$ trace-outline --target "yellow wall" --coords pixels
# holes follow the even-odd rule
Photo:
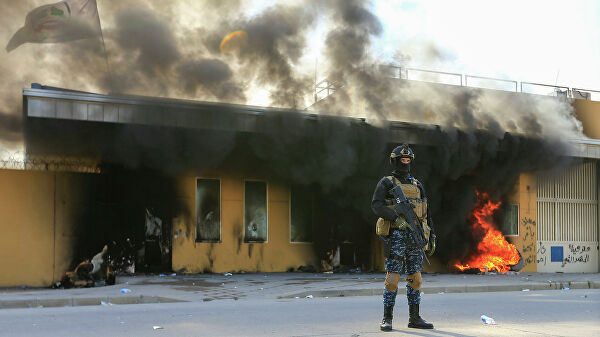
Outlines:
[[[583,127],[583,131],[585,135],[591,138],[600,139],[600,102],[594,101],[590,101],[578,99],[573,101],[573,105],[575,109],[575,113],[577,117],[582,123]]]
[[[219,175],[214,172],[210,174],[203,174],[201,178],[217,178],[221,180],[221,243],[195,242],[195,221],[196,217],[195,200],[196,176],[189,175],[181,177],[179,181],[179,197],[187,207],[185,212],[173,222],[173,243],[172,262],[173,270],[185,269],[188,273],[209,272],[218,273],[244,271],[280,272],[303,265],[312,265],[318,268],[319,262],[314,253],[312,244],[302,243],[290,243],[289,187],[277,183],[267,182],[268,243],[243,243],[244,177],[238,175],[226,174]]]
[[[516,246],[522,256],[524,263],[523,272],[536,272],[537,268],[536,255],[536,242],[537,238],[536,223],[536,176],[533,174],[521,174],[515,195],[513,196],[512,201],[519,204],[519,236],[508,236],[507,239]]]
[[[54,205],[53,201],[54,189],[54,175],[50,173],[12,170],[0,170],[0,217],[0,227],[2,231],[0,238],[0,263],[3,271],[0,275],[0,286],[15,286],[19,285],[40,286],[47,286],[53,282],[54,251]]]
[[[3,233],[0,237],[0,265],[3,271],[0,275],[0,286],[48,286],[59,280],[68,269],[73,260],[74,227],[75,221],[84,208],[79,200],[85,200],[83,189],[86,174],[66,173],[41,171],[7,170],[1,169],[0,177],[0,229]]]

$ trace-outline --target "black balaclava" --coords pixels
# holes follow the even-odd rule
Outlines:
[[[414,161],[414,153],[410,147],[406,144],[403,144],[395,148],[390,155],[390,162],[392,165],[392,174],[398,178],[402,178],[407,177],[410,173],[410,163],[405,164],[401,162],[401,158],[408,158]]]
[[[401,158],[400,157],[394,159],[394,167],[393,174],[399,176],[403,177],[408,175],[410,172],[410,163],[406,164],[401,162]]]

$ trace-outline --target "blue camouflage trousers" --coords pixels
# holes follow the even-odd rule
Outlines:
[[[393,273],[410,275],[419,272],[423,269],[423,253],[421,248],[415,245],[411,237],[409,230],[393,230],[390,236],[391,254],[400,257],[404,257],[405,261],[392,258],[386,259],[385,268],[387,272]],[[413,288],[407,284],[406,289],[408,304],[420,304],[420,291]],[[397,290],[393,292],[384,288],[383,301],[385,306],[394,306],[397,293]]]

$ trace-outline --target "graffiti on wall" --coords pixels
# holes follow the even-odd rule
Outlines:
[[[560,267],[563,268],[570,264],[585,264],[590,261],[592,246],[583,244],[574,244],[551,246],[548,247],[546,243],[539,241],[538,257],[537,262],[545,266],[550,262],[557,262],[561,263]]]
[[[536,230],[536,222],[532,219],[526,217],[522,219],[523,241],[523,247],[521,253],[523,260],[525,266],[530,264],[536,262],[536,238],[535,234]]]
[[[572,263],[570,264],[577,263],[587,263],[590,259],[590,252],[592,247],[588,245],[582,245],[568,244],[568,254],[565,258],[564,256],[561,267],[563,267],[567,264]]]

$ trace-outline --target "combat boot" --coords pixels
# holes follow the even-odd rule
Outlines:
[[[420,317],[419,312],[419,304],[410,304],[409,307],[409,321],[408,326],[409,328],[426,329],[433,329],[433,324],[427,322]]]
[[[393,306],[385,306],[384,304],[384,312],[383,319],[379,328],[383,331],[391,331],[392,329],[393,310]]]

